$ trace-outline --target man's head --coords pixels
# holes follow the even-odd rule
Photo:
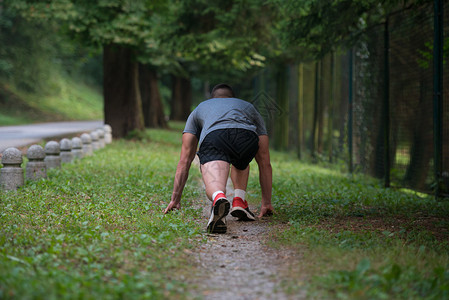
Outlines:
[[[212,90],[211,94],[211,98],[234,98],[235,96],[235,95],[232,89],[229,85],[223,83],[215,86]]]

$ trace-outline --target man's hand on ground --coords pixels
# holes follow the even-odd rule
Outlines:
[[[181,208],[181,204],[179,202],[177,203],[173,201],[172,200],[164,211],[164,214],[166,214],[171,211],[174,210],[179,209]]]
[[[270,206],[262,206],[261,209],[260,213],[258,217],[261,218],[265,216],[272,216],[274,213],[274,207],[273,209],[272,205],[268,205]]]

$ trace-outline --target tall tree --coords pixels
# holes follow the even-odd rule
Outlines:
[[[137,62],[150,66],[152,72],[168,72],[178,78],[183,78],[184,92],[183,97],[178,97],[175,92],[173,99],[186,101],[186,105],[174,104],[174,108],[181,107],[182,111],[189,110],[190,91],[188,81],[192,74],[203,79],[213,82],[221,80],[242,78],[245,72],[263,66],[265,57],[262,53],[272,53],[272,20],[274,7],[262,0],[234,1],[179,0],[163,1],[142,0],[138,1],[116,0],[102,0],[93,2],[84,0],[46,0],[42,1],[30,0],[5,0],[28,17],[58,20],[69,33],[83,43],[104,48],[104,62],[108,64],[120,64],[116,66],[103,66],[109,73],[105,73],[104,92],[105,120],[112,125],[116,137],[125,136],[130,130],[141,130],[143,126],[142,115],[148,116],[148,108],[143,115],[140,107],[134,104],[141,102],[135,88],[139,81],[139,72],[118,86],[114,86],[122,75],[115,72],[129,66],[125,73],[132,74]],[[121,109],[126,106],[129,111],[125,114],[121,114]],[[149,89],[140,88],[140,96]],[[149,103],[144,95],[143,103]]]
[[[156,69],[152,68],[147,65],[139,64],[139,80],[140,90],[142,101],[142,106],[144,118],[145,126],[147,128],[166,128],[168,125],[165,119],[164,111],[159,87],[158,76]]]
[[[105,122],[111,126],[115,137],[121,137],[125,136],[130,132],[136,130],[142,130],[144,125],[142,111],[141,109],[142,105],[139,86],[139,74],[138,63],[133,58],[134,54],[131,49],[115,45],[105,45],[103,55],[104,80],[103,91],[105,101],[104,106]]]
[[[268,53],[273,46],[270,42],[272,38],[272,28],[273,10],[266,2],[261,0],[239,1],[235,0],[231,1],[184,0],[176,2],[180,5],[170,5],[171,9],[170,18],[166,19],[164,46],[173,50],[173,57],[177,57],[178,65],[171,73],[173,74],[172,117],[176,119],[184,119],[188,115],[184,111],[190,108],[189,78],[193,75],[208,82],[217,83],[222,81],[237,83],[250,72],[263,66],[266,58],[263,53]]]
[[[190,108],[192,103],[192,91],[191,82],[190,78],[181,77],[181,76],[172,75],[172,91],[171,108],[170,119],[172,120],[183,121],[187,120],[190,112]]]
[[[64,0],[44,1],[22,0],[13,1],[9,0],[8,4],[20,11],[27,17],[61,21],[63,28],[82,43],[89,45],[95,45],[103,48],[104,62],[104,104],[105,122],[111,124],[115,137],[122,137],[134,130],[142,130],[144,126],[139,85],[138,58],[140,54],[144,56],[145,49],[154,47],[154,33],[151,26],[153,13],[165,5],[163,1],[153,1],[147,0],[135,1],[113,0],[88,1],[82,0]]]

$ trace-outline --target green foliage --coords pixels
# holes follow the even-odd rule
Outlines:
[[[418,49],[419,56],[421,56],[417,58],[418,65],[422,68],[425,69],[429,69],[433,62],[433,48],[434,46],[432,42],[426,42],[425,45],[426,50],[422,50]],[[445,38],[443,42],[443,65],[447,65],[447,60],[449,57],[449,38]]]
[[[148,32],[150,37],[137,48],[137,57],[142,63],[149,64],[159,69],[159,73],[168,73],[186,77],[193,76],[210,81],[225,81],[237,77],[242,78],[250,72],[258,69],[265,65],[266,57],[275,46],[272,42],[272,25],[275,9],[264,1],[257,0],[247,1],[217,1],[213,2],[201,0],[185,0],[181,1],[168,1],[165,6],[158,6],[147,19]]]
[[[299,1],[282,1],[274,0],[272,2],[279,6],[281,11],[282,19],[279,23],[279,30],[278,32],[285,50],[297,52],[294,55],[303,59],[314,58],[321,58],[330,51],[337,49],[341,46],[352,42],[358,38],[357,34],[371,25],[383,22],[385,15],[399,4],[406,4],[399,1],[377,1],[371,0],[355,1],[345,0],[321,1],[317,0]]]
[[[2,17],[0,23],[0,42],[9,46],[0,48],[0,78],[9,82],[21,90],[28,92],[40,93],[52,88],[52,82],[53,78],[60,76],[61,71],[73,76],[81,77],[85,82],[98,83],[98,81],[92,80],[90,75],[83,68],[94,62],[89,56],[93,49],[84,48],[67,39],[67,37],[59,33],[57,24],[53,22],[45,22],[38,18],[24,18],[18,11],[13,9],[14,5],[10,4],[2,10]],[[88,80],[84,80],[87,76]]]
[[[164,52],[154,34],[153,28],[155,24],[154,11],[162,13],[165,9],[166,1],[123,1],[119,0],[111,1],[72,1],[68,0],[48,1],[35,1],[19,0],[9,3],[12,8],[28,19],[43,23],[50,22],[57,22],[61,31],[66,33],[79,43],[90,46],[99,47],[112,44],[133,49],[141,56],[148,54],[147,60],[157,61]]]
[[[178,49],[183,60],[196,63],[201,69],[224,70],[228,73],[235,70],[239,73],[244,72],[252,68],[263,66],[265,58],[262,53],[268,54],[271,47],[272,35],[273,7],[262,1],[255,0],[251,1],[219,1],[213,2],[201,0],[186,0],[181,2],[179,7],[173,11],[175,24],[172,28],[172,38],[168,42],[172,44],[172,48]],[[195,6],[194,10],[188,9]]]
[[[431,196],[383,188],[376,180],[358,175],[349,175],[333,169],[325,169],[319,166],[300,163],[288,155],[272,152],[273,178],[273,202],[277,213],[276,218],[289,224],[287,229],[276,234],[272,243],[286,245],[296,249],[301,255],[301,263],[294,272],[298,272],[297,277],[302,279],[305,273],[308,277],[305,283],[310,298],[355,299],[444,299],[448,297],[449,246],[447,230],[444,229],[449,211],[448,202],[438,202]],[[251,177],[249,187],[249,194],[258,199],[257,178]],[[291,291],[298,291],[297,281],[293,280],[286,288]],[[421,224],[420,219],[433,221]]]
[[[384,189],[378,180],[362,175],[350,175],[342,173],[338,170],[328,169],[313,165],[292,163],[294,158],[286,154],[281,156],[283,160],[276,160],[276,166],[274,170],[274,201],[278,202],[282,218],[291,220],[312,221],[318,221],[323,217],[333,216],[335,217],[355,215],[366,216],[386,215],[390,216],[399,215],[411,215],[415,213],[425,211],[439,216],[443,216],[448,213],[449,208],[446,203],[437,201],[431,196],[421,197],[403,193],[392,189]],[[322,189],[323,185],[327,189]]]
[[[157,1],[96,1],[98,2],[61,0],[55,1],[32,1],[20,0],[18,1],[11,1],[10,5],[26,17],[44,22],[50,20],[65,21],[64,25],[70,32],[74,33],[86,43],[99,45],[108,44],[114,44],[132,46],[137,46],[148,40],[150,33],[147,28],[149,23],[146,19],[156,7],[162,3]]]
[[[23,124],[35,122],[41,122],[71,120],[95,120],[102,119],[103,115],[102,98],[101,94],[97,89],[80,82],[65,74],[61,70],[58,77],[54,77],[49,81],[50,87],[46,90],[39,93],[30,92],[26,92],[12,85],[2,85],[2,89],[0,89],[0,125],[10,125]]]
[[[322,282],[322,288],[329,288],[336,291],[327,295],[336,299],[388,299],[392,298],[397,299],[445,299],[449,298],[449,268],[437,267],[428,274],[424,274],[419,270],[414,267],[403,268],[395,263],[390,264],[376,268],[372,267],[369,260],[365,258],[361,260],[355,269],[350,271],[334,271],[320,279]]]
[[[54,43],[48,35],[48,28],[44,25],[28,22],[7,8],[2,13],[2,20],[0,23],[0,43],[9,47],[1,47],[0,52],[0,77],[11,81],[22,90],[34,92],[48,87],[48,81],[52,75],[49,66],[52,57],[55,53]]]
[[[26,19],[16,11],[12,9],[12,5],[6,5],[1,9],[0,28],[0,43],[9,46],[0,48],[0,125],[20,124],[39,121],[84,119],[102,119],[102,97],[96,87],[101,81],[101,74],[92,70],[101,70],[101,66],[94,66],[101,60],[97,57],[89,55],[95,53],[88,49],[77,45],[58,32],[56,24],[32,18]]]
[[[191,198],[198,197],[197,173],[191,172],[193,184],[186,187],[185,200],[185,210],[164,216],[162,212],[171,194],[172,180],[180,144],[179,133],[164,132],[165,139],[174,143],[117,142],[74,164],[66,165],[60,170],[50,170],[48,180],[29,182],[16,193],[0,192],[0,299],[22,298],[71,299],[77,298],[90,299],[151,299],[184,298],[187,288],[182,280],[185,267],[189,265],[182,254],[184,249],[194,247],[198,236],[203,230],[194,220],[200,213],[188,205]],[[160,132],[154,132],[156,136],[162,138]],[[152,137],[153,131],[147,134]]]

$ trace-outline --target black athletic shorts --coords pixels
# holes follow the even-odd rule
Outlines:
[[[211,161],[219,160],[228,162],[240,170],[245,170],[255,156],[258,150],[259,139],[257,134],[249,130],[237,128],[231,128],[227,129],[221,129],[210,132],[204,139],[197,154],[198,154],[201,165]]]

